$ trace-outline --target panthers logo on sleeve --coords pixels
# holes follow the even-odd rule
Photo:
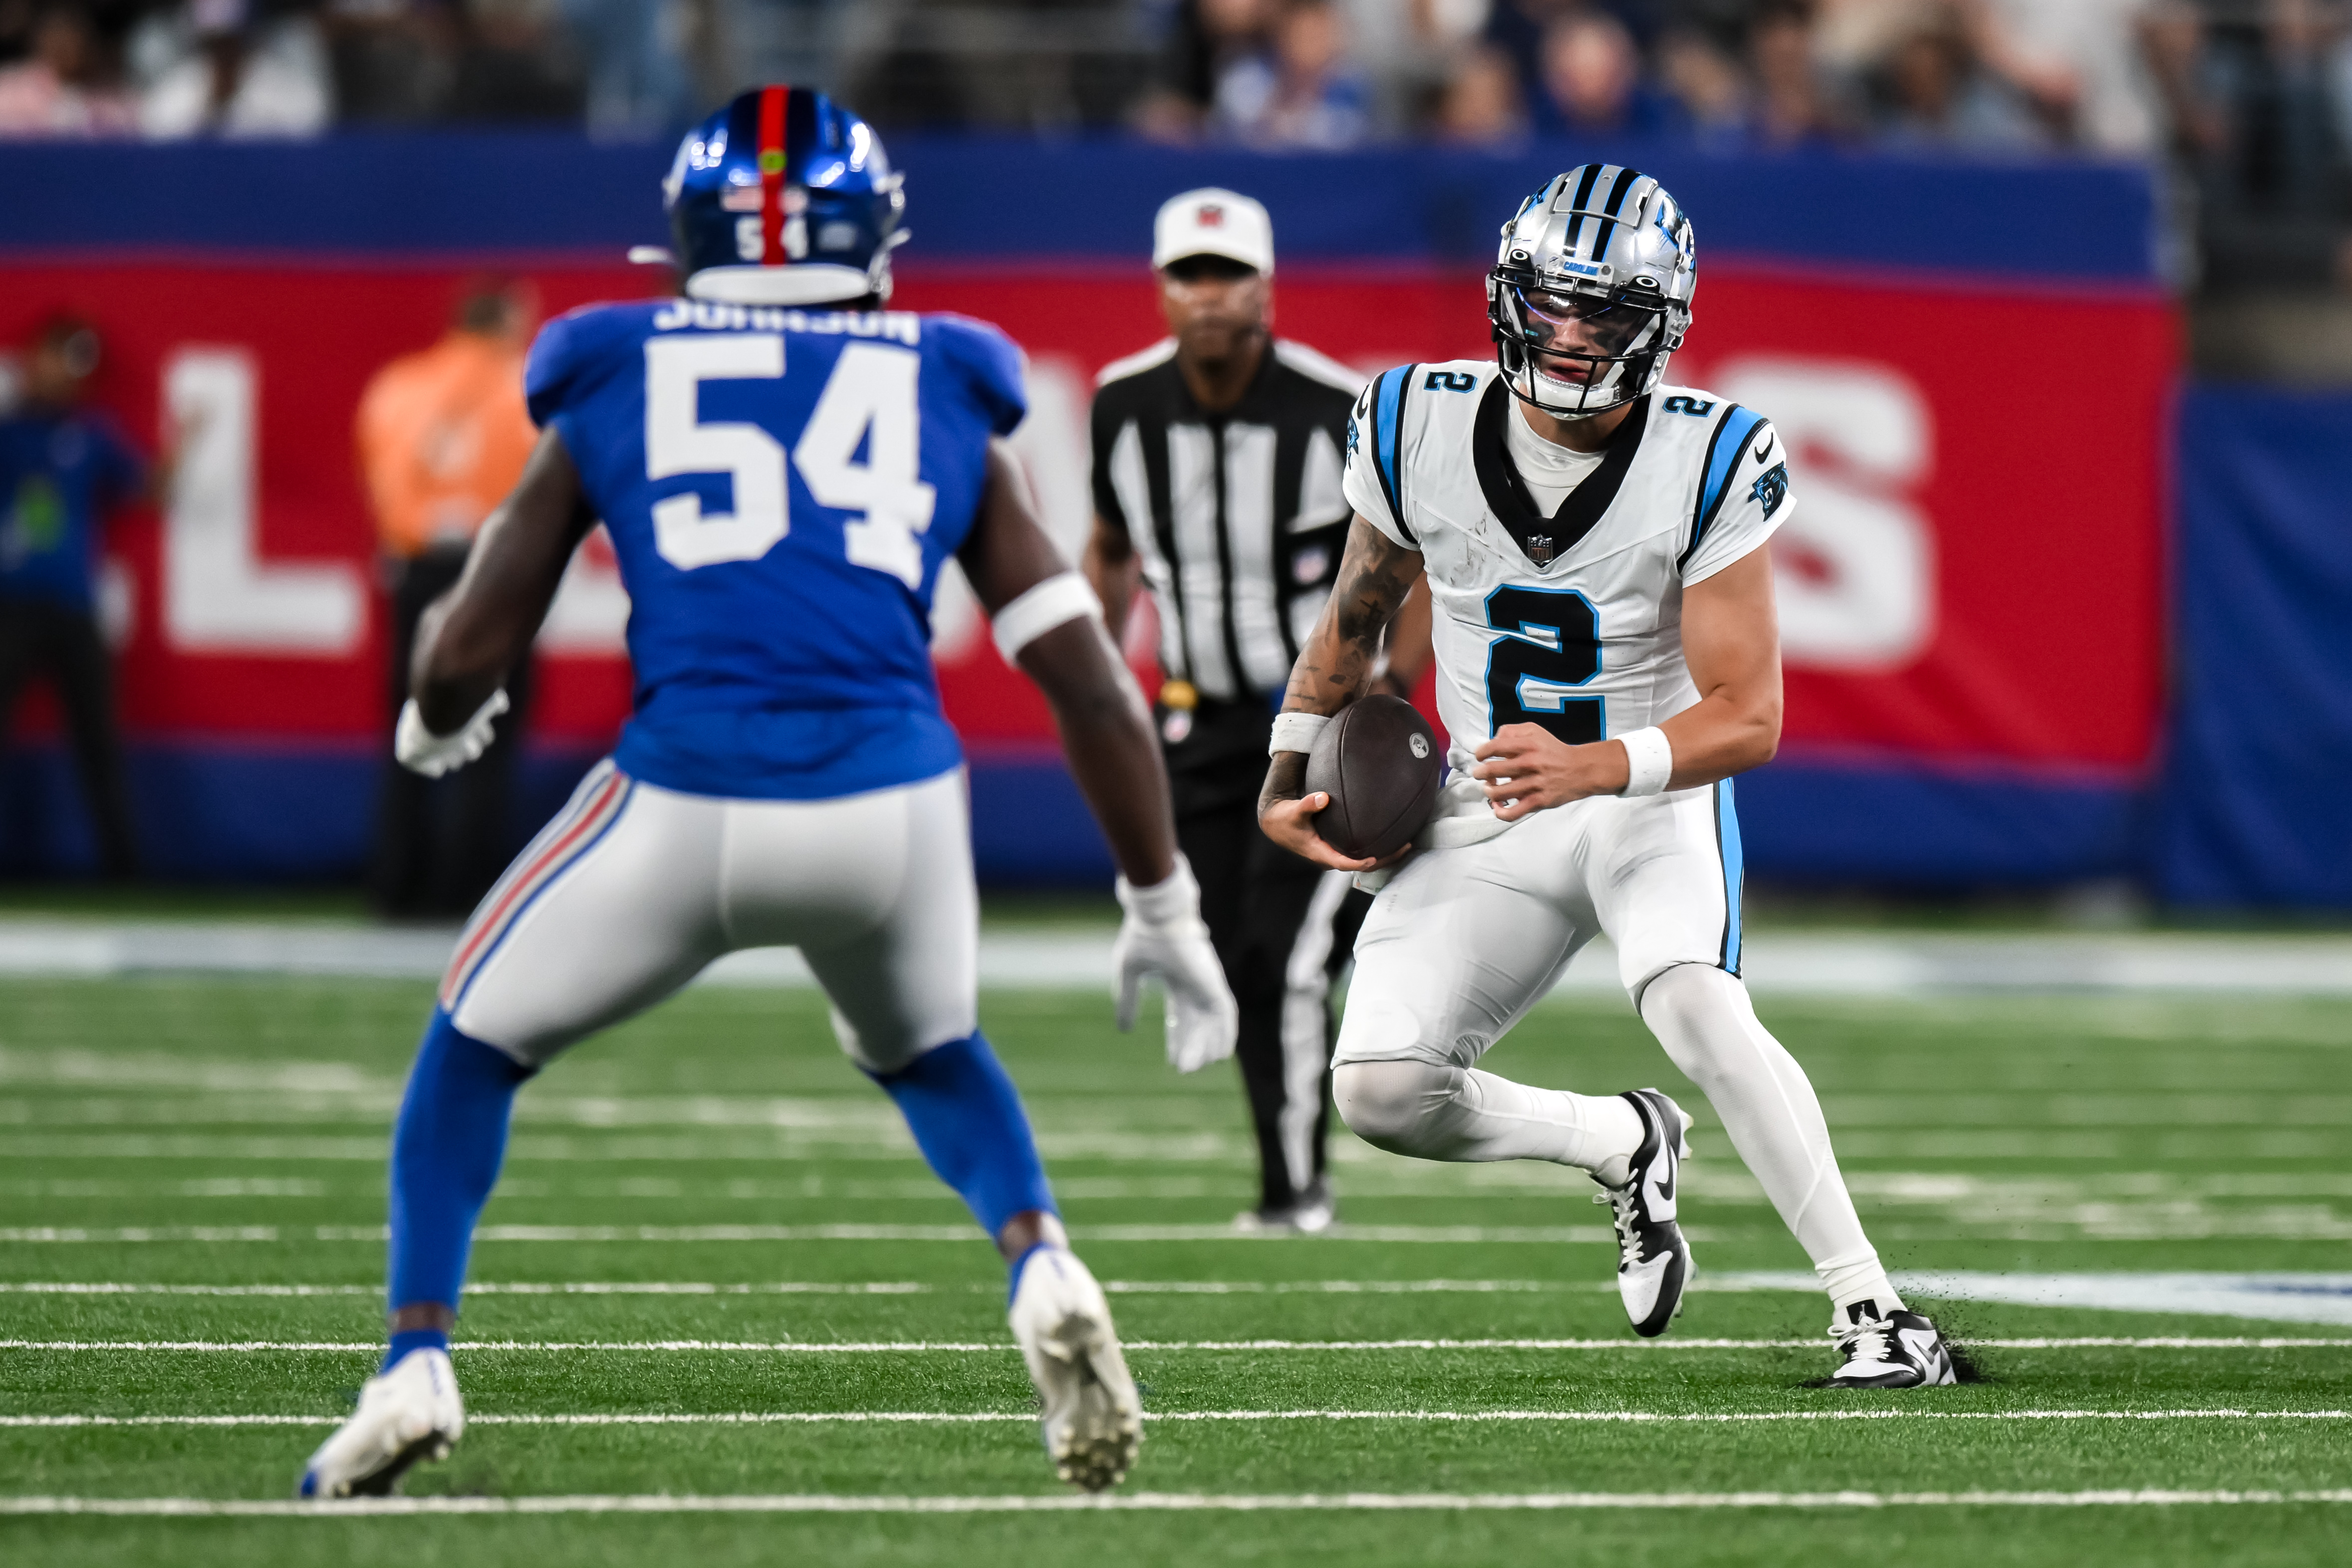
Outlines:
[[[1750,496],[1761,504],[1764,519],[1770,519],[1785,500],[1789,486],[1789,477],[1785,462],[1776,464],[1756,479],[1750,489]]]

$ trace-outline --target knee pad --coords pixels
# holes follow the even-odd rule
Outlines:
[[[1416,1154],[1425,1142],[1430,1123],[1459,1093],[1465,1076],[1462,1068],[1410,1059],[1344,1063],[1333,1070],[1334,1103],[1350,1130],[1374,1146],[1397,1153]]]

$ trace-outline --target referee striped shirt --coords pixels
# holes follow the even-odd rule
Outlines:
[[[1205,699],[1232,701],[1280,689],[1331,590],[1352,509],[1340,489],[1348,418],[1365,379],[1305,345],[1276,339],[1239,403],[1213,415],[1195,404],[1177,366],[1173,339],[1107,367],[1098,378],[1091,418],[1093,495],[1098,516],[1130,541],[1160,611],[1161,667],[1170,678],[1190,681]]]

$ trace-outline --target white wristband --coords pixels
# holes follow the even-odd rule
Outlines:
[[[1084,617],[1102,618],[1102,607],[1088,582],[1076,571],[1067,571],[1041,581],[1009,602],[992,617],[992,634],[999,651],[1007,666],[1014,664],[1021,650],[1042,635],[1071,621]]]
[[[1318,737],[1331,721],[1330,716],[1292,711],[1278,713],[1274,721],[1268,752],[1269,756],[1286,752],[1311,752]]]
[[[1121,907],[1146,924],[1160,928],[1198,916],[1199,889],[1185,857],[1179,851],[1171,875],[1158,883],[1138,888],[1122,874],[1116,879],[1115,891]]]
[[[1620,794],[1627,797],[1654,795],[1664,791],[1675,766],[1671,743],[1661,729],[1651,726],[1617,738],[1628,754],[1629,780]]]

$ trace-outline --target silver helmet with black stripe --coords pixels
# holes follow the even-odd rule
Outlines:
[[[1660,384],[1672,351],[1680,347],[1690,324],[1696,274],[1692,226],[1683,210],[1656,180],[1628,167],[1594,163],[1569,170],[1528,199],[1503,230],[1496,265],[1486,280],[1490,323],[1504,378],[1517,395],[1546,412],[1569,420],[1589,417],[1628,404]]]

